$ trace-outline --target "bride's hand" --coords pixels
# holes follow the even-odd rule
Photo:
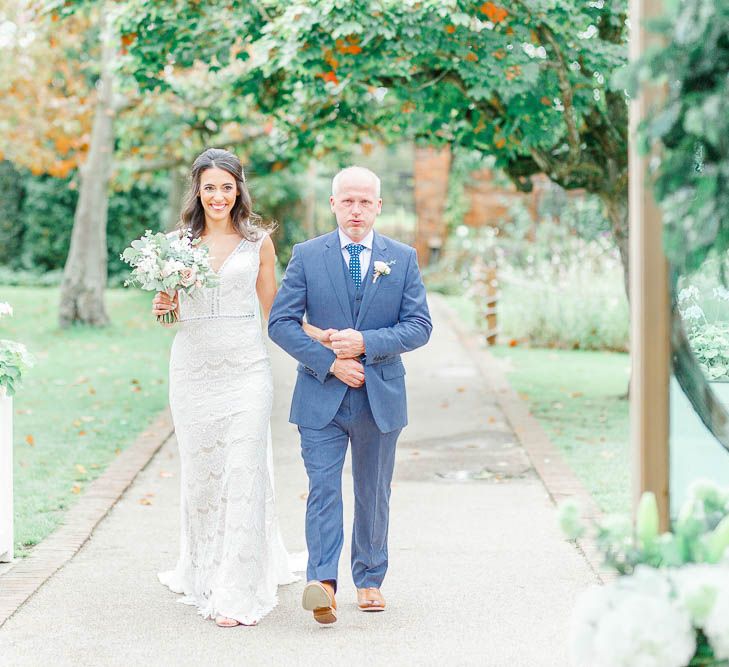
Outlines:
[[[338,329],[329,328],[331,329],[322,330],[316,338],[322,345],[332,350],[332,344],[330,338],[332,334],[337,333]]]
[[[166,313],[177,309],[179,304],[178,294],[175,292],[174,298],[170,297],[166,292],[158,292],[153,299],[153,307],[152,311],[155,316],[163,315]]]

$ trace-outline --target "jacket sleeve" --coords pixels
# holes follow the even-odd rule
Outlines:
[[[303,317],[306,311],[307,293],[305,270],[298,244],[294,249],[279,290],[275,298],[269,318],[268,330],[269,336],[273,341],[298,361],[311,370],[321,384],[326,380],[329,369],[337,356],[332,351],[308,336],[302,328]]]
[[[362,331],[365,345],[366,363],[373,364],[394,355],[403,353],[425,345],[429,340],[432,329],[432,322],[427,304],[426,291],[417,264],[415,249],[412,249],[409,255],[398,322],[395,326]]]

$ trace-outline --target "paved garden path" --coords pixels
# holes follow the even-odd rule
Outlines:
[[[476,347],[458,338],[442,300],[431,298],[435,332],[428,347],[406,355],[410,423],[400,440],[392,499],[389,573],[383,588],[389,609],[383,614],[361,614],[354,605],[355,591],[348,572],[348,543],[340,563],[339,623],[328,627],[317,626],[300,607],[301,582],[280,589],[280,605],[256,628],[221,629],[196,615],[194,608],[175,603],[176,596],[157,582],[156,573],[173,565],[178,545],[178,463],[174,438],[165,444],[77,554],[0,628],[0,663],[5,667],[20,665],[209,665],[348,665],[466,665],[543,667],[567,665],[567,622],[576,594],[597,579],[581,552],[561,538],[552,501],[498,405],[490,377],[484,377],[484,363],[475,364]],[[307,484],[294,427],[287,423],[288,404],[295,373],[292,361],[271,344],[277,392],[273,420],[278,508],[286,541],[291,550],[304,549],[303,525]],[[349,465],[345,469],[345,520],[351,525],[351,478]]]

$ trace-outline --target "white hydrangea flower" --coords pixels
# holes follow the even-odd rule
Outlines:
[[[5,302],[0,302],[0,317],[7,315],[13,316],[13,310],[9,303]]]
[[[594,640],[595,646],[596,667],[685,667],[694,655],[696,648],[695,632],[688,612],[668,599],[635,591],[627,591],[600,620]]]
[[[708,639],[717,659],[722,660],[729,660],[729,568],[714,568],[722,571],[717,584],[715,601],[703,624],[702,628]]]
[[[573,613],[571,646],[574,664],[583,667],[684,667],[693,656],[696,648],[695,632],[688,611],[671,599],[672,588],[666,571],[645,567],[638,567],[632,576],[623,577],[604,587],[594,587],[581,596]]]
[[[689,564],[670,570],[670,576],[675,588],[678,602],[690,613],[695,626],[701,627],[712,609],[717,597],[717,590],[722,578],[729,580],[729,568],[724,568],[709,564]]]

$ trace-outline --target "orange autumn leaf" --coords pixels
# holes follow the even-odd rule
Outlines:
[[[552,103],[549,97],[543,96],[540,100],[541,103],[546,106],[551,106]]]
[[[481,6],[480,11],[488,17],[492,22],[497,23],[503,21],[508,15],[507,10],[498,6],[491,2],[486,2]]]
[[[135,41],[137,37],[137,33],[129,33],[121,36],[121,42],[124,47],[128,47],[130,45]]]
[[[75,494],[79,494],[81,491],[81,486],[77,484],[74,484],[71,488],[71,492]]]
[[[30,434],[29,434],[25,436],[25,441],[28,445],[32,446],[35,446],[35,443],[34,436]]]
[[[502,49],[500,49],[496,51],[491,54],[498,60],[501,60],[506,57],[506,52]]]
[[[446,33],[451,34],[455,33],[456,29],[457,28],[453,25],[449,25],[445,27],[445,31]]]
[[[350,54],[354,55],[358,54],[362,52],[362,48],[359,46],[355,44],[348,47],[347,52]]]
[[[518,77],[521,73],[521,68],[517,65],[510,67],[505,70],[506,79],[510,81]]]
[[[330,82],[336,84],[338,83],[338,79],[336,75],[335,71],[331,71],[322,75],[323,80],[326,82]]]
[[[511,339],[509,342],[509,347],[515,347],[518,345],[518,341],[515,339]]]
[[[504,137],[500,137],[497,139],[495,139],[494,144],[497,149],[500,149],[504,147],[506,143],[506,139]]]
[[[357,44],[359,41],[359,36],[355,34],[351,34],[346,37],[347,41],[351,44]]]
[[[471,52],[470,52],[465,56],[465,60],[469,61],[470,62],[474,62],[478,61],[478,57],[475,53]]]

